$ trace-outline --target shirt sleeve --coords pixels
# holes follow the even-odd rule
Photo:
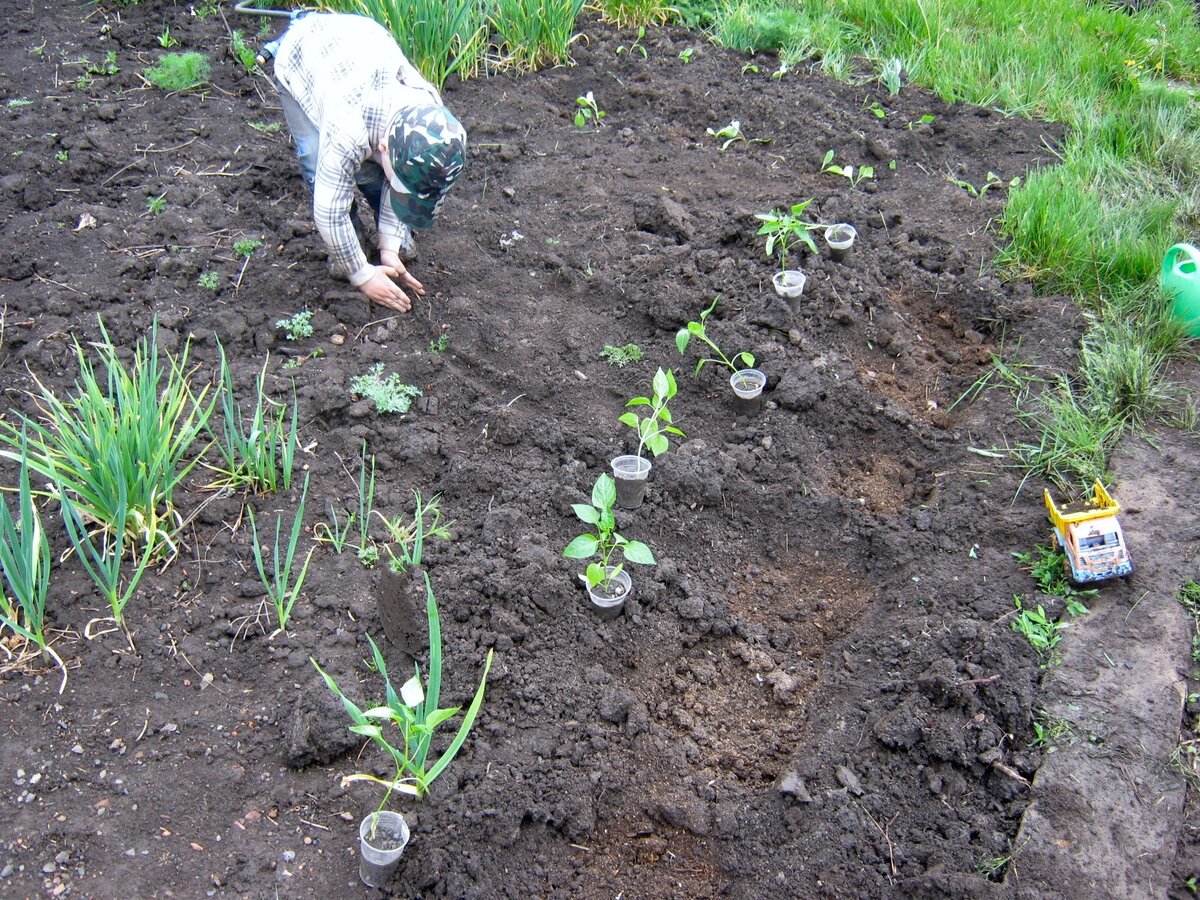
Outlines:
[[[321,149],[318,157],[313,194],[314,222],[328,249],[334,269],[345,274],[352,285],[361,286],[375,274],[375,269],[369,263],[355,231],[349,214],[355,186],[354,177],[362,161],[360,152],[352,147],[340,146],[336,139],[327,139],[323,136]]]

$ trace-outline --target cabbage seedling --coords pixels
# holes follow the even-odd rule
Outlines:
[[[830,149],[822,160],[822,172],[836,174],[848,179],[852,187],[856,187],[864,180],[874,178],[874,169],[870,166],[860,166],[856,168],[852,165],[841,166],[833,163],[834,151]]]
[[[589,587],[609,589],[613,578],[624,568],[622,562],[610,568],[612,557],[619,548],[625,561],[647,565],[655,565],[656,561],[649,547],[641,542],[628,540],[615,531],[616,525],[613,509],[616,499],[616,486],[612,477],[606,473],[599,476],[592,490],[591,503],[571,504],[575,515],[583,522],[594,527],[596,531],[576,536],[562,552],[565,557],[573,559],[599,559],[589,563],[583,577]]]
[[[595,124],[597,128],[601,127],[601,121],[607,114],[598,107],[591,90],[576,99],[577,108],[574,117],[574,123],[576,127],[583,128],[590,122]]]
[[[639,440],[637,456],[641,456],[643,447],[648,447],[655,457],[666,451],[669,444],[668,435],[685,436],[681,430],[674,426],[667,404],[676,395],[677,389],[673,371],[658,368],[652,381],[653,397],[634,397],[626,403],[626,407],[650,406],[647,416],[641,417],[631,411],[619,416],[619,422],[637,430]]]
[[[737,142],[770,144],[771,138],[757,138],[751,139],[747,138],[742,130],[740,120],[734,119],[727,125],[718,130],[710,128],[706,129],[706,134],[724,142],[719,149],[724,152],[733,144]]]
[[[706,363],[720,363],[735,372],[743,368],[753,367],[755,359],[751,353],[744,351],[735,354],[732,359],[726,356],[707,334],[705,321],[715,308],[719,300],[719,294],[709,307],[700,314],[699,321],[690,321],[685,328],[678,330],[676,337],[676,344],[680,354],[685,353],[693,336],[705,343],[717,355],[713,357],[702,357],[697,363],[694,374],[698,374]]]

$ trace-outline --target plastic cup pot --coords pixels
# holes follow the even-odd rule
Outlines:
[[[742,369],[733,373],[730,378],[730,384],[738,398],[744,401],[752,401],[757,400],[765,386],[767,379],[765,373],[756,369]]]
[[[372,812],[362,820],[359,827],[360,843],[360,880],[371,887],[382,887],[393,876],[410,835],[408,825],[400,814],[392,811]]]
[[[623,610],[625,601],[632,592],[632,581],[628,573],[622,570],[612,575],[614,567],[608,567],[606,571],[607,583],[603,581],[596,585],[588,584],[585,576],[580,576],[585,584],[594,610],[600,618],[607,621],[617,618]]]
[[[776,293],[781,297],[790,302],[799,299],[803,292],[807,278],[804,272],[797,270],[783,270],[773,275],[773,282]]]
[[[840,223],[829,226],[825,231],[824,236],[832,257],[836,262],[844,259],[854,243],[857,235],[856,229],[851,225],[844,223]]]
[[[646,491],[648,478],[651,470],[651,462],[639,456],[625,455],[612,459],[611,466],[617,492],[617,505],[624,509],[635,509],[641,507]]]

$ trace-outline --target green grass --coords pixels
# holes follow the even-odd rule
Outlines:
[[[494,40],[504,64],[519,71],[533,71],[545,67],[564,64],[570,61],[569,47],[584,0],[492,0],[489,22],[494,33]]]
[[[142,74],[152,84],[170,93],[198,88],[208,82],[211,74],[211,66],[206,56],[198,52],[162,54],[157,65],[145,69]]]

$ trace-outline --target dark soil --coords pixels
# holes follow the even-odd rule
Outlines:
[[[330,278],[286,136],[252,130],[250,122],[283,122],[272,85],[231,60],[223,18],[158,0],[118,9],[21,1],[2,35],[5,167],[0,182],[3,388],[7,405],[33,415],[33,379],[66,393],[77,370],[73,340],[96,340],[99,320],[130,351],[157,318],[160,347],[190,354],[199,384],[214,378],[219,338],[244,396],[267,358],[272,395],[299,402],[310,530],[329,506],[352,507],[362,442],[377,459],[381,512],[409,512],[413,490],[440,495],[455,538],[429,545],[425,562],[442,610],[447,702],[469,701],[489,647],[496,655],[477,729],[425,802],[400,804],[413,830],[393,886],[400,896],[569,897],[981,896],[1003,888],[978,871],[1009,852],[1040,756],[1028,743],[1041,670],[1029,643],[1009,629],[1013,595],[1033,590],[1009,554],[1047,539],[1039,491],[1017,492],[1019,474],[974,451],[1019,438],[1005,392],[954,405],[1003,345],[1036,362],[1063,362],[1078,336],[1070,304],[1003,281],[990,270],[1002,190],[975,199],[949,176],[981,186],[991,171],[1006,181],[1046,159],[1059,136],[1045,126],[866,82],[854,87],[801,71],[774,80],[775,59],[746,59],[677,29],[652,31],[646,55],[617,51],[634,37],[585,19],[572,68],[450,83],[444,94],[471,134],[472,159],[412,269],[430,290],[410,315],[390,315]],[[320,545],[287,634],[273,634],[249,548],[245,504],[264,522],[295,510],[299,491],[263,498],[214,496],[199,468],[177,501],[189,522],[182,558],[145,578],[127,613],[135,649],[118,633],[83,636],[105,605],[73,559],[55,569],[49,618],[71,677],[62,697],[54,670],[9,669],[0,685],[7,781],[0,872],[5,895],[343,897],[357,891],[357,825],[379,794],[338,784],[348,771],[386,772],[381,753],[362,745],[308,661],[313,656],[357,701],[380,701],[364,635],[382,636],[376,571]],[[580,527],[571,513],[613,456],[633,450],[617,417],[661,365],[677,370],[676,421],[688,435],[656,461],[645,505],[619,515],[620,530],[654,549],[657,568],[633,567],[634,591],[617,620],[599,621],[562,549]],[[798,313],[774,296],[754,214],[812,197],[814,217],[854,223],[860,238],[845,262],[806,255],[808,285]],[[727,353],[750,349],[770,378],[758,409],[739,408],[721,372],[678,355],[673,334],[720,295],[708,329]],[[162,29],[215,59],[212,89],[170,96],[142,82]],[[379,415],[349,394],[349,381],[378,363],[425,391],[410,415]],[[590,90],[607,115],[600,130],[573,127],[574,98]],[[314,337],[289,344],[274,323],[304,308],[313,311]],[[771,144],[720,145],[704,133],[735,120]],[[828,149],[840,163],[875,167],[859,187],[819,169]],[[642,362],[616,369],[598,357],[605,343],[642,347]],[[113,50],[120,71],[80,86],[81,55],[100,63]],[[243,237],[265,241],[244,270],[231,245]],[[394,673],[411,668],[403,648],[384,643]],[[197,285],[202,271],[221,273],[216,293]],[[384,592],[420,603],[414,584]],[[151,215],[146,200],[165,193],[165,210]]]

